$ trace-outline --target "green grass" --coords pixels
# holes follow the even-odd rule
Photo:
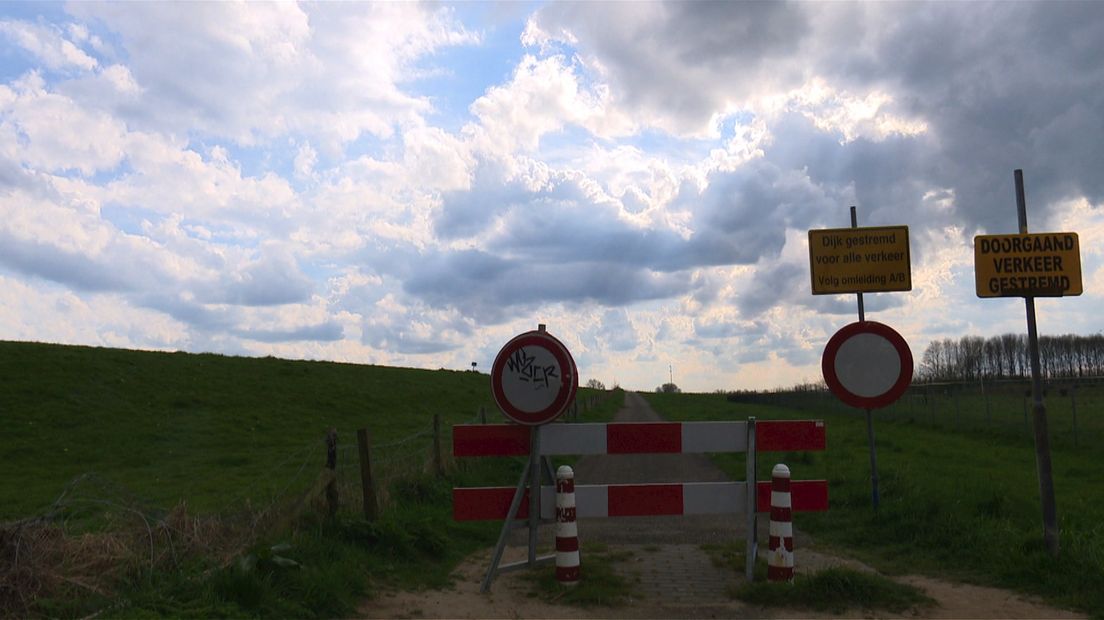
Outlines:
[[[881,419],[964,433],[982,433],[988,436],[1020,441],[1029,444],[1033,443],[1031,382],[1027,381],[989,381],[984,386],[979,382],[952,384],[914,384],[898,401],[876,412]],[[1044,387],[1044,401],[1047,411],[1050,440],[1054,447],[1067,450],[1097,450],[1104,439],[1104,382],[1094,379],[1054,380]],[[828,392],[781,392],[744,397],[751,401],[812,412],[846,413],[849,409]]]
[[[822,570],[807,576],[798,574],[792,583],[761,581],[741,586],[736,594],[739,599],[752,604],[762,606],[797,608],[837,614],[856,608],[871,612],[887,611],[899,614],[933,605],[935,601],[913,586],[898,583],[878,574],[858,571],[846,568],[836,567]]]
[[[343,456],[355,460],[355,429],[368,427],[374,446],[384,446],[378,457],[428,459],[429,436],[391,449],[386,445],[431,429],[433,414],[440,414],[443,427],[476,419],[479,408],[485,406],[489,423],[503,420],[492,403],[488,375],[459,371],[433,371],[333,363],[150,352],[0,341],[0,411],[6,426],[0,442],[0,459],[11,474],[0,477],[0,519],[18,518],[43,512],[73,478],[91,472],[120,485],[150,505],[169,507],[183,499],[197,512],[225,510],[231,502],[266,501],[303,468],[313,477],[326,460],[322,440],[328,427],[337,427]],[[581,398],[595,393],[580,389]]]
[[[89,587],[68,582],[41,592],[30,608],[20,609],[0,595],[0,608],[19,616],[80,617],[99,612],[111,617],[328,617],[348,615],[379,584],[434,588],[448,583],[448,575],[461,557],[494,542],[498,523],[454,523],[451,518],[451,487],[515,483],[523,463],[516,459],[469,459],[454,464],[448,455],[451,424],[477,421],[480,407],[486,407],[488,423],[502,420],[491,402],[488,375],[457,371],[429,371],[344,364],[132,351],[0,341],[0,413],[5,423],[0,449],[6,472],[0,479],[0,521],[44,516],[74,541],[102,540],[104,546],[137,539],[134,554],[120,556],[123,569]],[[313,484],[325,461],[324,433],[332,426],[339,431],[337,475],[342,506],[335,518],[321,518],[309,505],[302,516],[274,520],[285,527],[264,527],[242,556],[258,560],[244,565],[219,558],[218,541],[197,537],[185,546],[171,519],[182,510],[187,524],[238,523],[263,509],[286,511]],[[371,431],[373,470],[388,502],[380,520],[368,524],[360,513],[359,463],[354,431],[361,426]],[[441,415],[443,453],[449,473],[444,479],[430,476],[432,415]],[[606,420],[621,403],[617,392],[596,407],[582,407],[580,421]],[[97,554],[73,542],[62,561],[68,566]],[[580,389],[580,401],[603,393]],[[0,569],[0,580],[21,577]]]
[[[874,415],[881,494],[880,509],[876,514],[871,507],[869,457],[864,414],[829,409],[820,415],[765,405],[729,403],[723,395],[656,395],[647,396],[657,410],[670,420],[722,419],[823,418],[826,422],[829,448],[823,453],[760,454],[758,470],[767,473],[776,462],[788,463],[795,479],[828,479],[831,510],[824,513],[796,513],[795,526],[814,535],[819,545],[839,548],[888,572],[921,572],[963,581],[1008,588],[1043,598],[1054,604],[1093,613],[1104,609],[1104,535],[1104,465],[1100,449],[1056,448],[1053,452],[1054,475],[1061,532],[1061,555],[1054,559],[1044,551],[1033,445],[1018,438],[941,428]],[[717,461],[736,480],[743,479],[743,457],[718,456]]]
[[[592,544],[583,549],[580,562],[580,579],[575,586],[564,586],[558,582],[553,570],[531,571],[523,576],[531,585],[529,595],[547,602],[580,607],[617,607],[625,604],[635,593],[632,582],[616,572],[613,567],[616,563],[625,561],[631,557],[631,552],[612,552],[603,544]]]
[[[760,558],[754,563],[755,581],[751,583],[744,582],[733,589],[733,595],[746,602],[765,607],[789,607],[841,614],[850,609],[860,609],[868,611],[887,611],[899,613],[932,605],[935,601],[913,586],[898,583],[882,575],[838,567],[829,568],[809,575],[798,573],[792,583],[767,582],[767,563]],[[743,543],[703,544],[702,549],[707,553],[715,566],[731,570],[742,578],[745,572],[745,551]]]

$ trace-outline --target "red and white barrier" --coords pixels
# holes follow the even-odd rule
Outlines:
[[[668,483],[617,485],[574,485],[577,518],[640,516],[726,514],[744,514],[747,506],[745,482],[704,482],[700,483]],[[459,521],[498,520],[506,518],[515,491],[513,487],[453,488],[453,519]],[[828,509],[828,485],[823,479],[791,482],[792,508],[796,511],[823,511]],[[756,484],[756,513],[770,512],[771,482],[761,481]],[[556,516],[551,507],[556,506],[555,487],[541,486],[541,518],[552,519]],[[528,489],[515,518],[528,519]]]
[[[502,425],[459,425],[453,427],[453,453],[456,457],[528,455],[530,461],[516,487],[453,488],[453,517],[457,521],[518,519],[528,521],[530,532],[530,566],[539,561],[535,556],[535,533],[540,520],[561,517],[555,486],[541,486],[537,468],[543,466],[551,473],[546,456],[559,455],[746,452],[746,482],[609,485],[573,485],[572,518],[599,517],[716,514],[743,514],[747,519],[747,579],[752,581],[757,550],[756,525],[757,514],[771,510],[772,482],[757,482],[756,460],[759,452],[825,450],[826,435],[823,421],[757,421],[750,417],[747,422],[662,422],[593,424],[548,424],[540,426]],[[787,469],[785,514],[788,522],[791,511],[815,511],[828,509],[828,488],[825,480],[790,481]],[[486,592],[494,574],[517,566],[497,567],[511,523],[504,523],[494,559],[482,586]],[[578,555],[577,531],[573,522],[564,535],[564,553]],[[783,553],[790,552],[789,571],[792,577],[792,527],[787,523]],[[561,548],[558,534],[556,555],[540,559],[559,560]],[[574,534],[574,548],[567,542]]]
[[[576,506],[573,469],[565,465],[557,469],[556,502],[556,551],[555,560],[557,581],[566,586],[575,586],[580,578],[580,556],[576,516]]]
[[[747,422],[694,422],[549,424],[542,427],[540,452],[543,456],[608,454],[710,453],[743,452],[747,450]],[[453,454],[457,457],[498,456],[518,456],[530,454],[529,427],[512,424],[490,425],[458,425],[453,427]],[[824,421],[814,420],[792,421],[784,420],[756,422],[757,452],[823,450],[827,447]]]
[[[790,470],[785,464],[777,464],[772,471],[768,556],[768,581],[793,581],[794,566],[791,490]]]

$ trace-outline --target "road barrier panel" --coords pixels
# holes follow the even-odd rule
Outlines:
[[[757,514],[771,512],[772,481],[757,481],[756,461],[759,452],[825,451],[827,439],[823,420],[782,421],[749,419],[745,422],[654,422],[594,424],[554,424],[530,427],[508,424],[486,425],[458,425],[453,427],[453,454],[457,457],[499,456],[530,456],[530,462],[516,487],[453,488],[453,518],[458,521],[487,520],[506,520],[492,564],[484,581],[483,592],[488,591],[495,574],[524,565],[497,566],[507,532],[517,520],[520,527],[556,522],[556,488],[547,456],[565,455],[689,453],[725,453],[746,452],[746,481],[588,485],[574,485],[575,518],[718,514],[746,515],[747,521],[747,579],[752,582],[757,551]],[[828,509],[828,485],[826,480],[795,480],[790,482],[791,511],[823,511]],[[530,468],[540,467],[549,485],[531,481]],[[539,514],[530,519],[530,506],[536,506]],[[534,558],[527,566],[554,558]],[[529,491],[538,488],[534,499]]]

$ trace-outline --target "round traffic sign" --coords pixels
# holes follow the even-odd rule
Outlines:
[[[578,375],[574,360],[565,346],[557,339],[542,329],[521,334],[510,340],[497,355],[491,370],[492,392],[497,405],[508,418],[525,425],[540,425],[550,422],[563,413],[574,400],[578,387]]]
[[[911,382],[913,371],[913,358],[907,343],[897,332],[887,325],[872,321],[861,321],[849,324],[835,333],[826,345],[822,358],[822,372],[829,389],[842,401],[851,406],[868,409],[884,407],[896,401],[905,391]]]

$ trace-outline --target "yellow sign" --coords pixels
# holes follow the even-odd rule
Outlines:
[[[809,230],[810,263],[813,295],[870,292],[911,291],[911,270],[908,227],[904,226]]]
[[[1040,233],[1038,234],[990,235],[976,236],[974,240],[976,291],[978,297],[1076,296],[1082,294],[1082,282],[1078,235],[1074,233]]]

